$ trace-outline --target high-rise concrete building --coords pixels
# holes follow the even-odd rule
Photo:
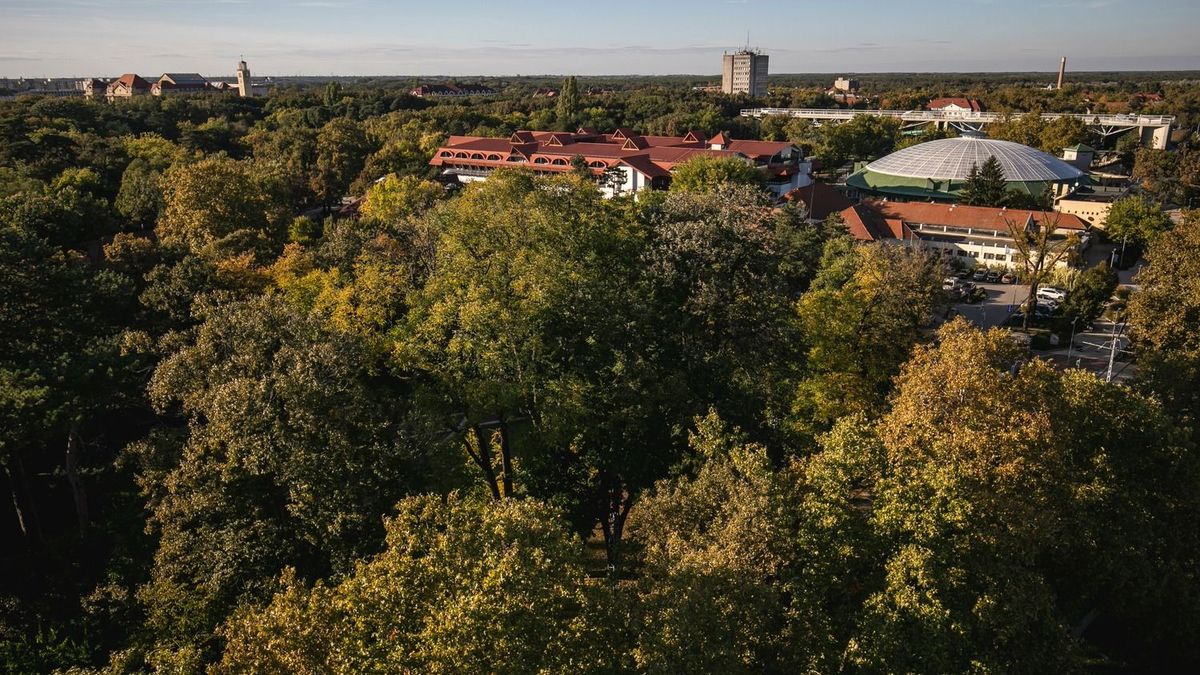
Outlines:
[[[723,57],[722,91],[727,94],[746,93],[756,97],[761,97],[767,95],[768,63],[768,55],[747,49],[732,54],[726,53]]]

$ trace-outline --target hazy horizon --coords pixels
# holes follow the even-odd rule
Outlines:
[[[1177,0],[1138,3],[1131,0],[967,0],[948,11],[941,3],[862,0],[854,6],[804,5],[773,0],[693,0],[597,9],[584,3],[531,0],[502,7],[474,0],[443,6],[374,0],[40,0],[0,0],[0,14],[6,25],[6,44],[0,48],[0,77],[54,77],[114,76],[123,73],[195,72],[232,75],[238,58],[244,56],[255,74],[280,76],[491,77],[575,74],[592,76],[679,75],[717,77],[721,53],[749,44],[770,54],[772,74],[825,74],[905,72],[952,73],[1054,72],[1061,54],[1068,56],[1068,70],[1076,72],[1200,70],[1200,50],[1191,34],[1200,23],[1200,3]]]

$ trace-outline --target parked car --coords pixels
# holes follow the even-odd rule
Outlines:
[[[986,268],[980,267],[975,270],[972,277],[975,281],[982,281],[986,280],[987,272]]]
[[[1005,272],[1001,278],[1001,282],[1005,284],[1010,284],[1015,283],[1016,279],[1015,275],[1010,272]]]
[[[997,271],[989,271],[986,276],[986,281],[990,283],[999,283],[1001,278],[1001,274]]]
[[[960,279],[968,279],[971,275],[971,271],[968,269],[961,269],[956,272],[955,276]]]
[[[1047,287],[1040,287],[1037,291],[1037,297],[1040,299],[1049,299],[1060,303],[1066,300],[1067,294],[1064,290],[1053,287],[1045,286]]]
[[[952,290],[956,288],[960,282],[957,277],[950,276],[943,279],[942,290]]]

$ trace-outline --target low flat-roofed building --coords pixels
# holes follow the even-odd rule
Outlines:
[[[731,157],[739,159],[763,170],[768,186],[778,197],[810,183],[811,165],[805,161],[799,148],[790,143],[732,139],[722,132],[710,138],[699,132],[690,132],[681,137],[646,135],[621,127],[607,134],[583,127],[574,132],[516,131],[508,139],[465,136],[452,136],[435,152],[430,164],[463,182],[485,180],[496,168],[518,166],[546,175],[573,171],[576,157],[581,157],[607,197],[635,193],[643,189],[667,189],[675,166],[698,156]]]
[[[1050,225],[1057,226],[1055,238],[1064,239],[1073,234],[1086,237],[1087,224],[1075,215],[1053,212],[913,202],[865,201],[843,210],[841,214],[851,235],[861,242],[897,243],[925,248],[955,258],[969,266],[980,265],[1020,269],[1023,265],[1012,237],[1012,228],[1028,229]]]
[[[1130,194],[1128,187],[1109,187],[1094,184],[1081,187],[1055,201],[1055,211],[1076,216],[1087,222],[1091,226],[1104,229],[1108,212],[1114,202]]]

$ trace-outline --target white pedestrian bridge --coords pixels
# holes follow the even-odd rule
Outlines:
[[[780,116],[812,120],[818,123],[838,123],[847,121],[858,115],[871,115],[901,119],[905,130],[931,124],[941,128],[953,128],[959,131],[980,131],[988,124],[1023,117],[1026,113],[1002,113],[963,111],[822,109],[783,108],[752,108],[741,110],[741,116],[760,118],[770,116]],[[1042,120],[1052,120],[1064,117],[1077,118],[1102,136],[1107,137],[1136,130],[1143,145],[1158,149],[1165,149],[1175,120],[1173,116],[1153,115],[1041,113]]]

